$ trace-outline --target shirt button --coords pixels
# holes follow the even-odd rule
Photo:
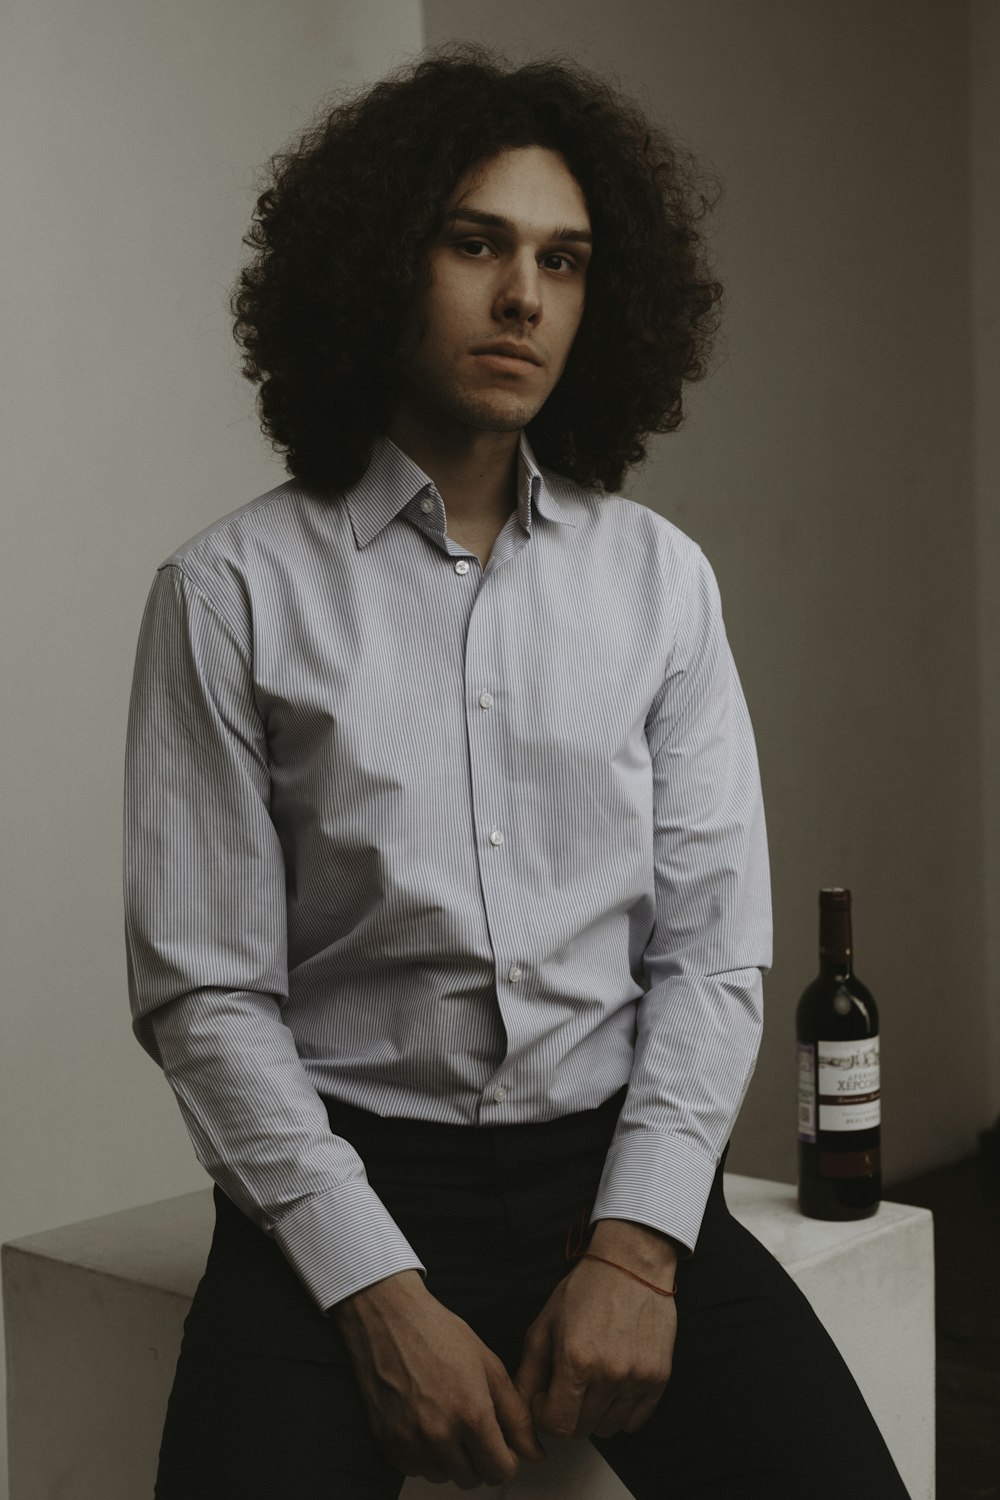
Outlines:
[[[491,844],[498,846],[503,842],[504,836],[502,831],[498,829],[494,829],[489,836]]]
[[[509,968],[508,975],[509,982],[515,983],[519,982],[523,976],[523,971],[518,965],[513,965]]]
[[[420,502],[420,509],[425,515],[431,512],[433,508],[433,500],[429,497],[423,497]]]
[[[490,708],[493,704],[494,700],[493,696],[490,692],[486,691],[481,694],[479,701],[480,706],[486,709]]]
[[[507,1092],[505,1087],[499,1085],[494,1088],[492,1095],[493,1101],[499,1103],[505,1098]]]
[[[469,571],[469,563],[465,560],[459,560],[454,565],[454,572],[459,575],[466,575]]]

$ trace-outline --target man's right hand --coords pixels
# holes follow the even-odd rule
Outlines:
[[[514,1478],[522,1458],[544,1460],[529,1411],[500,1360],[461,1318],[449,1311],[426,1289],[419,1272],[407,1269],[364,1288],[331,1309],[352,1359],[371,1427],[389,1462],[401,1472],[439,1482],[452,1481],[465,1490],[484,1484],[495,1486]]]

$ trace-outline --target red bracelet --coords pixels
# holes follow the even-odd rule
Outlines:
[[[595,1260],[616,1268],[622,1271],[633,1279],[662,1296],[676,1296],[677,1289],[676,1282],[669,1291],[650,1282],[625,1266],[589,1251],[580,1251],[575,1258],[585,1258]]]
[[[656,1286],[628,1268],[582,1248],[585,1232],[586,1210],[582,1210],[574,1242],[574,1228],[571,1223],[567,1232],[565,1251],[565,1257],[568,1262],[584,1258],[594,1259],[615,1267],[660,1295],[669,1296],[676,1295],[677,1288],[676,1284],[669,1290]]]

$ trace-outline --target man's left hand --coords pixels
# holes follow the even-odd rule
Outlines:
[[[677,1324],[675,1297],[661,1295],[602,1261],[582,1260],[558,1285],[526,1333],[522,1359],[514,1382],[532,1413],[537,1429],[559,1437],[611,1436],[619,1431],[634,1432],[641,1428],[653,1412],[670,1377]],[[610,1220],[599,1222],[588,1249],[618,1262],[660,1287],[673,1287],[677,1255],[671,1241],[642,1226]]]

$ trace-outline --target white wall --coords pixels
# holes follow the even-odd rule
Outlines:
[[[795,1170],[793,1015],[798,993],[816,969],[816,888],[847,883],[855,892],[857,966],[881,1003],[884,1042],[884,1157],[888,1179],[966,1154],[998,1105],[984,973],[980,760],[981,695],[996,684],[978,676],[974,534],[969,212],[967,5],[957,0],[672,0],[616,7],[588,0],[426,0],[427,43],[473,37],[520,55],[556,49],[618,79],[719,170],[727,189],[717,217],[716,248],[729,305],[715,374],[693,394],[689,426],[657,443],[653,459],[629,492],[667,514],[701,543],[718,570],[731,636],[757,729],[770,820],[777,944],[762,1056],[729,1156],[734,1170],[792,1181]],[[984,146],[979,181],[998,181],[996,133]],[[994,301],[996,258],[988,259],[984,224],[980,282]],[[983,447],[981,523],[992,516]],[[984,4],[978,25],[996,35],[997,10]],[[996,713],[985,754],[997,761]]]
[[[123,735],[140,612],[157,564],[184,538],[285,476],[257,431],[251,388],[240,378],[225,305],[252,205],[253,169],[301,128],[329,90],[376,77],[421,48],[419,0],[212,0],[86,0],[6,0],[0,73],[2,328],[0,375],[3,468],[2,613],[3,795],[0,930],[3,1042],[0,1052],[0,1240],[205,1185],[169,1089],[129,1034],[122,927],[120,849]]]

